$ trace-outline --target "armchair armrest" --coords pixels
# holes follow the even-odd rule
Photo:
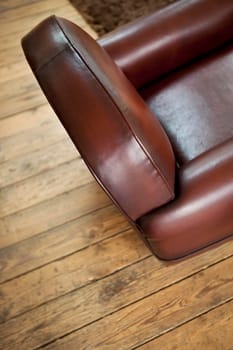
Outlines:
[[[27,59],[40,85],[48,99],[92,173],[110,197],[131,220],[135,220],[145,213],[173,199],[174,195],[175,161],[170,141],[159,123],[154,117],[137,92],[122,72],[100,46],[80,28],[71,22],[64,19],[53,16],[43,21],[23,39],[22,44]]]
[[[147,239],[156,254],[162,258],[167,259],[172,259],[186,255],[203,247],[227,237],[233,234],[233,137],[231,139],[216,147],[204,153],[184,166],[180,170],[179,177],[178,192],[174,201],[157,210],[150,213],[139,220],[139,224],[142,228]]]
[[[233,1],[225,0],[181,0],[153,14],[133,22],[105,36],[99,40],[100,45],[106,50],[132,83],[138,88],[151,81],[167,73],[225,43],[233,37]]]

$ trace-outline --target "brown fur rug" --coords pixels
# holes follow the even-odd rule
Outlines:
[[[119,26],[129,22],[136,18],[150,13],[164,6],[176,1],[177,0],[69,0],[72,4],[82,15],[89,24],[100,36],[114,29]]]

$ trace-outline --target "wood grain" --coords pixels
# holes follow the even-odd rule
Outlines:
[[[156,349],[171,350],[194,350],[198,349],[213,350],[232,350],[233,340],[232,330],[233,328],[233,300],[226,303],[187,323],[182,326],[177,328],[172,332],[167,333],[152,341],[144,345],[137,348],[139,350],[152,350]]]
[[[68,137],[58,122],[54,119],[46,123],[41,122],[37,127],[20,132],[15,135],[4,137],[0,139],[0,163],[1,163],[25,154],[29,154],[35,151],[40,150],[60,141]]]
[[[37,2],[39,0],[1,0],[0,7],[0,12],[6,11],[11,9],[24,6],[31,3]]]
[[[55,197],[28,208],[7,216],[0,218],[0,249],[16,243],[40,233],[48,230],[92,212],[93,211],[104,207],[110,204],[110,201],[100,187],[94,182],[91,183],[68,192],[63,193]]]
[[[78,251],[103,240],[125,230],[129,229],[129,224],[115,206],[111,205],[103,208],[59,226],[12,245],[0,251],[0,283],[26,273],[48,263]]]
[[[64,344],[70,349],[84,349],[88,348],[95,349],[127,349],[139,345],[144,341],[161,334],[168,330],[184,323],[197,316],[226,302],[232,298],[232,257],[220,263],[215,265],[177,283],[170,288],[166,288],[147,296],[137,283],[137,276],[143,274],[135,264],[130,269],[126,269],[83,288],[52,301],[16,318],[11,319],[0,326],[0,333],[5,335],[0,336],[0,340],[4,349],[11,349],[20,345],[21,350],[41,346],[49,342],[55,337],[59,337],[77,329],[80,329],[65,338],[49,346],[49,349],[61,349]],[[133,286],[138,294],[136,298],[132,291]],[[150,263],[143,272],[147,273]],[[135,302],[138,298],[143,295],[143,299]],[[125,278],[120,274],[126,272]],[[116,307],[119,311],[113,312]],[[124,292],[128,289],[128,294]]]
[[[0,315],[2,315],[2,321],[28,310],[32,309],[44,302],[58,297],[62,295],[66,292],[71,291],[110,274],[117,270],[121,269],[128,264],[135,263],[135,259],[141,259],[150,254],[145,248],[141,241],[132,230],[125,231],[128,227],[123,223],[123,233],[106,240],[107,236],[99,238],[100,243],[88,241],[90,246],[86,249],[63,258],[31,273],[3,284],[1,288],[2,301],[0,301]],[[147,295],[188,276],[213,264],[224,258],[225,259],[232,254],[233,243],[231,241],[225,248],[219,247],[212,251],[212,255],[208,257],[208,263],[204,254],[202,258],[198,256],[192,258],[189,265],[185,262],[181,263],[168,265],[152,257],[136,266],[139,272],[136,285]],[[80,242],[79,220],[75,224],[77,241]],[[3,312],[5,305],[12,305],[7,314]],[[76,249],[80,251],[80,246],[77,247],[77,242],[73,239]],[[146,283],[146,279],[150,280],[150,285],[142,287]],[[114,231],[111,225],[111,230],[106,232],[112,235]],[[136,298],[138,291],[132,289],[132,294],[134,291]],[[145,271],[145,264],[148,269],[147,274]],[[40,281],[43,277],[47,281]],[[15,296],[15,290],[17,290],[17,296]],[[118,253],[119,249],[121,252],[120,256]],[[44,251],[45,256],[49,254]],[[62,239],[66,241],[66,237]],[[84,264],[85,268],[81,268]]]
[[[1,321],[4,321],[26,311],[30,310],[44,303],[68,293],[94,281],[107,276],[151,254],[139,238],[135,238],[136,234],[131,229],[116,236],[98,243],[94,244],[83,250],[38,269],[4,284],[0,287],[1,292],[0,309]],[[11,305],[6,316],[5,305]]]
[[[55,118],[55,114],[50,107],[46,104],[38,106],[32,109],[27,110],[21,113],[17,113],[17,114],[11,117],[0,120],[0,140],[4,139],[11,136],[16,137],[14,136],[18,134],[29,130],[30,132],[33,128],[37,128],[43,125],[46,125],[50,123],[54,123]]]
[[[1,169],[0,188],[8,187],[31,177],[34,177],[39,174],[48,172],[48,171],[56,168],[65,163],[73,161],[77,162],[77,167],[80,167],[82,162],[78,160],[79,155],[77,151],[71,142],[67,137],[61,141],[44,148],[38,150],[34,152],[27,153],[26,155],[19,156],[12,160],[7,161],[1,164]],[[76,177],[77,179],[77,172]]]
[[[50,170],[41,172],[39,174],[6,187],[0,190],[0,200],[5,204],[0,210],[0,217],[3,217],[33,206],[41,202],[46,201],[59,195],[67,191],[70,191],[93,181],[93,178],[82,159],[78,158],[60,165]]]
[[[39,105],[46,103],[46,99],[42,92],[38,91],[38,87],[36,81],[33,79],[29,79],[29,73],[28,76],[16,78],[15,77],[14,81],[10,81],[4,82],[4,86],[0,86],[1,90],[1,94],[0,101],[1,107],[0,118],[5,118],[13,115],[20,111],[23,111],[29,108],[33,108]]]
[[[67,348],[76,350],[77,344],[80,349],[113,349],[130,349],[138,346],[143,342],[170,330],[206,312],[227,301],[232,299],[232,289],[233,285],[232,274],[232,258],[226,260],[220,265],[216,265],[176,284],[171,288],[167,288],[149,296],[127,307],[81,329],[67,337],[46,348],[49,349],[62,349],[65,342]]]

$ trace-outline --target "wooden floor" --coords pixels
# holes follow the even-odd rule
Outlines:
[[[21,37],[43,18],[53,13],[69,18],[92,32],[67,0],[1,0],[0,7],[0,176],[0,349],[65,349],[70,350],[89,349],[192,350],[233,350],[233,239],[208,251],[177,263],[167,263],[159,260],[150,253],[125,220],[94,181],[40,91],[24,59],[19,42]]]

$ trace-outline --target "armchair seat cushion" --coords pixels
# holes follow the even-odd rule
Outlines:
[[[229,236],[233,233],[233,222],[232,218],[233,210],[233,138],[214,148],[191,161],[180,169],[177,181],[177,187],[176,200],[142,217],[138,222],[143,232],[153,251],[160,257],[168,260],[182,257],[199,249]]]
[[[179,70],[158,82],[155,82],[141,90],[141,94],[149,107],[160,121],[167,133],[172,143],[176,159],[180,165],[184,164],[193,159],[202,153],[223,142],[233,136],[233,105],[232,101],[233,91],[233,47],[232,43],[213,54],[198,60],[184,69]]]

